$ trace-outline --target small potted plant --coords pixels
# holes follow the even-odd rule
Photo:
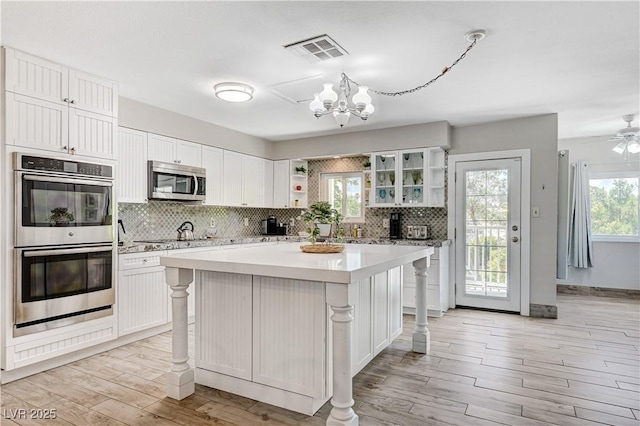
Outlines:
[[[363,164],[364,170],[370,170],[371,168],[371,162],[368,160],[364,161]]]
[[[298,219],[304,221],[308,227],[306,231],[310,236],[310,240],[312,244],[316,244],[317,236],[330,236],[332,223],[336,225],[336,232],[340,234],[340,227],[339,227],[342,216],[336,209],[332,208],[331,204],[325,201],[321,201],[311,204],[308,209],[304,210]]]
[[[306,172],[306,167],[305,169],[304,165],[300,165],[295,167],[296,174],[301,175],[305,174]]]
[[[49,217],[50,222],[56,226],[67,226],[70,221],[74,221],[75,219],[73,214],[66,209],[68,208],[57,207],[59,208],[55,208],[50,212],[52,213]]]

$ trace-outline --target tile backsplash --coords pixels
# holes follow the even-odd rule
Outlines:
[[[175,239],[177,235],[177,228],[185,221],[192,221],[195,230],[194,234],[196,238],[204,238],[208,230],[219,237],[246,237],[262,234],[261,221],[270,215],[274,215],[279,222],[288,223],[299,215],[303,209],[242,208],[213,206],[197,206],[174,202],[150,201],[146,204],[122,203],[118,205],[119,219],[123,220],[127,233],[120,235],[120,239],[126,243],[142,240]],[[363,230],[363,237],[379,238],[388,236],[389,230],[382,227],[383,219],[388,219],[391,212],[400,212],[403,232],[406,232],[406,225],[429,225],[432,239],[447,239],[447,208],[394,208],[366,208],[365,213],[365,223],[358,224]],[[319,200],[319,173],[363,171],[362,163],[369,157],[348,157],[337,159],[310,160],[308,164],[309,194],[309,204]],[[295,220],[295,226],[290,229],[291,235],[306,230],[306,225],[302,222]],[[248,226],[244,226],[244,218],[248,218]]]

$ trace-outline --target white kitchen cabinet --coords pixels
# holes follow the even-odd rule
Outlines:
[[[148,160],[179,164],[197,167],[202,167],[201,150],[201,144],[186,141],[152,133],[148,133]]]
[[[330,390],[330,366],[332,361],[326,357],[332,353],[331,318],[332,312],[327,305],[325,285],[320,282],[205,271],[197,272],[203,280],[198,287],[197,307],[199,318],[196,340],[202,343],[197,349],[194,361],[199,368],[301,395],[322,399]],[[353,376],[402,332],[401,298],[401,266],[393,269],[362,280],[356,284],[357,292],[353,313],[351,358]],[[248,383],[232,382],[238,384],[238,389],[247,389]],[[231,378],[224,378],[225,383],[230,383]]]
[[[440,317],[449,309],[449,246],[446,242],[442,247],[436,248],[431,258],[430,266],[428,270],[427,285],[427,307],[429,316]],[[403,307],[404,313],[415,314],[415,298],[416,294],[415,271],[414,266],[410,263],[403,266]]]
[[[159,257],[166,255],[166,251],[155,251],[152,252],[125,254],[119,256],[119,269],[117,289],[117,301],[119,336],[125,335],[165,324],[170,322],[169,309],[169,295],[168,286],[165,279],[165,267],[160,265]]]
[[[444,151],[440,148],[413,149],[375,153],[371,155],[372,170],[371,175],[372,192],[369,199],[369,206],[376,207],[405,206],[410,207],[444,207]]]
[[[118,116],[118,85],[111,81],[23,52],[10,48],[5,48],[5,90],[11,92],[69,106],[91,112],[114,117]]]
[[[242,155],[242,206],[262,207],[262,200],[264,196],[262,191],[264,186],[263,179],[263,166],[262,159],[257,157],[246,155]]]
[[[223,150],[218,148],[202,145],[202,166],[206,171],[206,199],[204,203],[206,205],[223,205]]]
[[[274,169],[272,160],[265,159],[261,159],[263,164],[262,166],[263,174],[262,182],[261,201],[261,206],[268,208],[274,207],[273,201],[274,191]]]
[[[223,183],[223,199],[224,205],[230,206],[249,207],[268,207],[265,192],[269,191],[265,182],[265,168],[267,165],[262,158],[225,150],[224,152]]]
[[[6,144],[14,145],[50,151],[61,154],[81,155],[109,159],[115,159],[115,133],[117,126],[117,120],[112,117],[85,111],[62,104],[13,93],[6,93]]]
[[[243,206],[243,192],[242,183],[243,179],[242,160],[242,154],[236,152],[224,150],[223,173],[223,201],[226,206]]]
[[[137,203],[146,203],[148,194],[147,175],[147,133],[127,128],[119,127],[118,134],[118,142],[119,146],[118,153],[117,175],[116,186],[116,198],[118,202]]]
[[[115,83],[6,47],[5,54],[6,143],[65,154],[88,156],[115,160],[116,154],[115,137],[116,139],[118,87]]]
[[[352,374],[356,374],[397,337],[402,333],[402,268],[398,267],[378,274],[357,284],[357,296],[354,305],[354,320],[352,324],[353,341],[352,354]]]
[[[290,207],[289,194],[290,193],[289,186],[289,168],[290,170],[289,160],[278,160],[273,162],[273,207],[278,208],[285,208]]]
[[[306,208],[308,203],[308,162],[304,160],[280,160],[274,162],[274,207],[278,208],[289,207],[295,207]],[[304,172],[295,171],[299,167],[304,167]]]

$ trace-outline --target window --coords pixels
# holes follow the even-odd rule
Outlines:
[[[604,172],[590,173],[589,183],[590,189],[591,217],[591,226],[592,234],[596,240],[625,240],[636,241],[640,238],[639,215],[639,199],[640,173],[632,171]]]
[[[360,172],[353,172],[349,173],[325,173],[320,176],[321,185],[320,196],[322,200],[327,201],[339,212],[343,215],[343,222],[364,222],[363,189],[364,175]]]

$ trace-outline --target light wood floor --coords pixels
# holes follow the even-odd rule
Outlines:
[[[523,425],[640,425],[640,300],[558,295],[559,320],[533,319],[511,315],[459,309],[450,311],[441,319],[430,319],[432,350],[429,356],[410,352],[410,337],[413,327],[413,316],[405,316],[405,332],[354,379],[355,408],[363,425],[413,425],[446,424],[469,425],[496,424]],[[165,397],[164,384],[170,358],[170,333],[160,335],[2,386],[2,425],[39,423],[30,419],[9,420],[10,410],[39,408],[56,410],[57,419],[38,422],[47,425],[230,425],[323,424],[331,407],[327,403],[313,418],[197,385],[195,395],[179,402]]]

